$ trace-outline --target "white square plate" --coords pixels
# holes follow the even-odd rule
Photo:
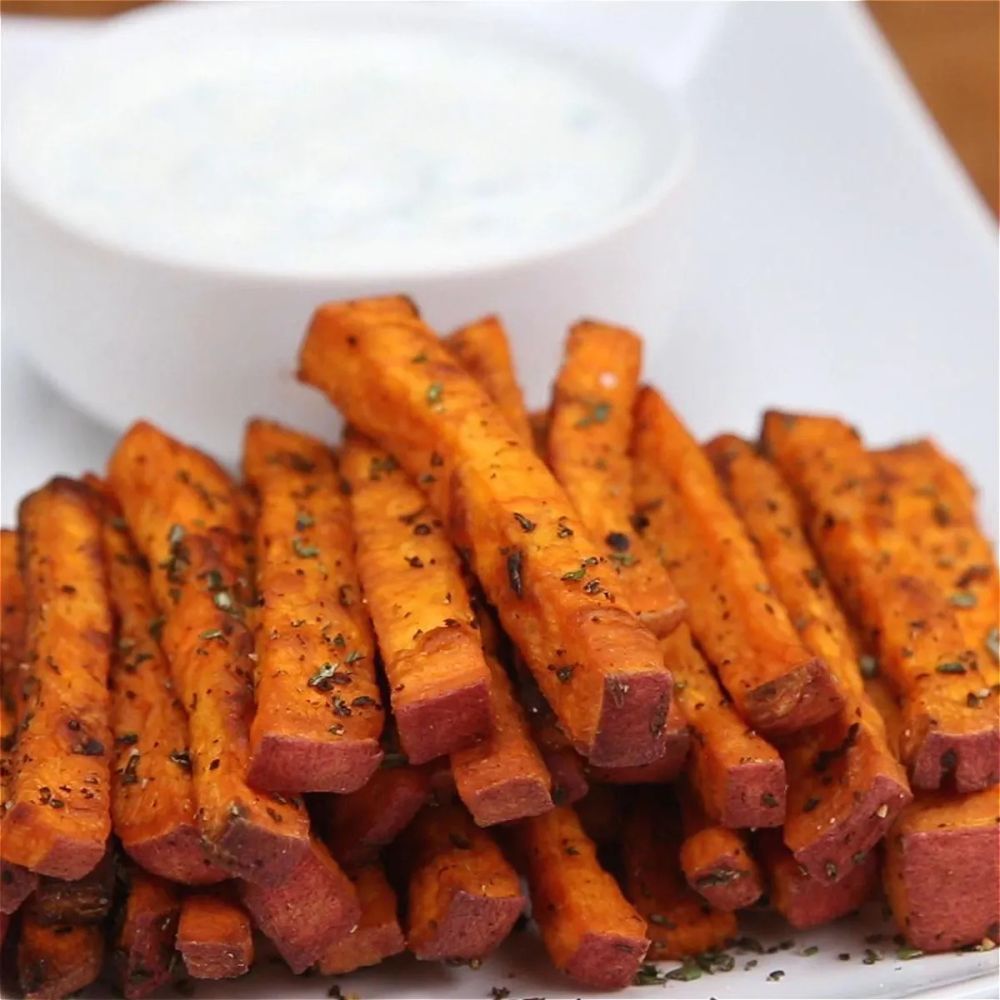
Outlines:
[[[694,281],[670,336],[647,344],[647,377],[662,387],[700,435],[732,428],[751,434],[767,405],[847,413],[875,444],[929,433],[964,463],[982,487],[983,517],[992,526],[997,518],[997,242],[992,221],[859,5],[795,4],[689,8],[684,5],[497,6],[497,16],[524,18],[577,44],[610,48],[645,63],[687,102],[697,139]],[[746,931],[770,946],[794,939],[793,947],[762,955],[737,953],[733,972],[624,991],[626,997],[996,997],[996,953],[948,954],[900,962],[891,939],[866,944],[865,935],[886,933],[877,911],[811,932],[792,934],[762,916],[748,920]],[[10,523],[19,497],[52,474],[103,467],[114,436],[69,408],[6,344],[3,359],[3,519]],[[535,937],[521,933],[477,970],[421,964],[405,958],[338,980],[345,997],[489,997],[492,986],[505,987],[512,997],[575,997],[582,993],[551,970]],[[198,997],[324,998],[332,980],[291,976],[280,966],[267,961],[240,982],[198,985]],[[33,23],[4,18],[5,85],[21,63],[44,57],[50,45]],[[866,946],[885,956],[871,965],[862,962]],[[73,30],[59,27],[59,44],[72,44]]]

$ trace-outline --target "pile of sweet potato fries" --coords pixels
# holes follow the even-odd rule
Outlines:
[[[339,407],[349,427],[336,447],[267,420],[248,424],[240,482],[207,456],[141,421],[121,438],[103,475],[54,479],[21,502],[17,529],[2,533],[2,924],[24,995],[61,998],[93,982],[107,965],[127,998],[144,997],[168,982],[177,952],[190,978],[240,977],[254,963],[254,928],[271,940],[292,971],[339,975],[407,950],[419,959],[476,962],[501,944],[528,908],[553,965],[580,984],[605,990],[630,984],[645,960],[681,959],[720,948],[738,934],[738,911],[767,898],[794,928],[813,927],[854,910],[881,886],[911,948],[944,951],[998,936],[998,573],[993,549],[976,524],[973,486],[929,440],[873,451],[839,418],[767,412],[758,442],[724,435],[701,447],[656,389],[640,386],[641,341],[626,329],[585,321],[571,329],[548,412],[526,413],[501,323],[489,317],[440,340],[403,296],[323,305],[301,344],[300,376]]]

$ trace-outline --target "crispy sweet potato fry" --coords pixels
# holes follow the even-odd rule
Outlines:
[[[145,562],[132,544],[115,499],[106,488],[102,498],[102,538],[112,607],[118,624],[118,639],[112,651],[109,684],[111,695],[110,719],[114,745],[111,782],[111,805],[113,828],[127,854],[149,871],[176,882],[198,884],[220,881],[226,874],[209,858],[198,828],[189,754],[187,716],[173,688],[168,664],[157,640],[150,633],[150,623],[158,619]]]
[[[999,919],[997,886],[1000,882],[1000,799],[994,787],[964,796],[941,792],[923,792],[900,816],[885,841],[884,887],[896,921],[911,945],[926,951],[944,951],[979,942],[987,937],[996,940]]]
[[[250,920],[246,912],[235,899],[228,884],[211,889],[192,891],[183,898],[175,945],[182,956],[187,973],[193,978],[214,980],[235,978],[245,974],[253,963],[254,951]]]
[[[979,668],[989,685],[995,688],[1000,681],[1000,639],[998,635],[998,610],[1000,603],[997,562],[992,543],[981,531],[977,521],[974,488],[961,469],[928,440],[918,440],[874,453],[881,482],[893,498],[897,522],[913,550],[925,557],[926,572],[948,599],[953,608],[967,645],[979,652]]]
[[[784,832],[784,841],[810,876],[821,881],[837,881],[883,837],[897,814],[912,799],[905,773],[887,743],[884,725],[878,712],[864,692],[858,653],[848,626],[804,536],[797,502],[775,467],[745,442],[732,436],[722,436],[706,447],[735,507],[745,523],[768,574],[772,590],[787,609],[807,648],[830,665],[846,700],[839,712],[787,747],[784,754],[789,780],[788,806]]]
[[[134,865],[128,865],[127,895],[120,927],[115,939],[114,958],[116,977],[127,1000],[144,997],[156,991],[169,980],[181,903],[177,888],[173,884]]]
[[[14,777],[14,751],[18,730],[19,714],[23,701],[23,685],[26,631],[26,601],[19,566],[18,540],[16,532],[4,529],[0,534],[2,562],[0,566],[0,596],[2,600],[2,620],[0,624],[0,817],[12,790]],[[15,912],[35,888],[37,875],[22,866],[0,859],[0,913],[5,915]]]
[[[746,837],[742,832],[715,824],[707,817],[700,803],[686,782],[681,782],[677,787],[683,833],[679,856],[681,868],[689,885],[717,910],[731,911],[751,906],[763,894],[763,879],[759,866],[749,851]]]
[[[925,562],[898,527],[892,498],[879,484],[875,460],[863,447],[855,431],[835,418],[770,413],[764,417],[763,442],[801,503],[807,528],[831,581],[848,610],[865,631],[864,641],[877,645],[881,667],[903,701],[902,757],[915,788],[935,788],[952,781],[957,791],[972,791],[997,783],[1000,752],[1000,730],[991,699],[979,698],[987,684],[979,669],[977,651],[967,649],[952,606],[923,569]]]
[[[94,982],[101,972],[104,954],[104,931],[99,925],[45,925],[26,915],[21,920],[17,959],[18,976],[20,987],[25,997],[41,1000],[62,1000]]]
[[[359,968],[378,964],[385,959],[403,951],[406,945],[398,919],[396,895],[380,864],[371,862],[350,874],[357,893],[361,909],[360,919],[347,935],[332,943],[322,955],[317,964],[318,971],[324,975],[344,974]]]
[[[878,862],[876,853],[870,852],[862,863],[851,867],[848,873],[837,882],[820,882],[807,875],[782,842],[778,830],[761,832],[754,845],[758,856],[767,874],[770,889],[769,896],[772,905],[795,929],[804,929],[828,923],[853,911],[873,895],[878,883]]]
[[[109,465],[109,480],[137,543],[152,568],[151,582],[160,614],[150,625],[161,638],[175,689],[188,713],[190,756],[200,831],[214,849],[217,862],[234,875],[268,884],[279,884],[309,850],[308,819],[302,803],[252,789],[246,781],[253,702],[252,642],[239,598],[246,574],[246,548],[241,536],[242,520],[234,486],[222,470],[203,454],[170,438],[147,423],[135,424],[119,443]]]
[[[26,906],[33,918],[39,922],[51,925],[93,923],[102,923],[110,912],[113,900],[116,872],[115,855],[109,849],[95,868],[78,880],[64,880],[45,876],[40,879],[37,887]]]
[[[264,886],[245,881],[239,885],[240,898],[256,925],[275,945],[293,972],[300,973],[314,963],[324,952],[330,942],[348,933],[357,922],[360,912],[357,895],[350,881],[321,842],[313,837],[310,850],[299,864],[280,885]]]
[[[706,812],[715,822],[731,828],[780,826],[785,816],[786,775],[783,761],[777,751],[744,723],[719,685],[711,669],[694,645],[687,625],[683,624],[661,642],[664,656],[677,681],[675,689],[678,703],[691,729],[690,773],[692,782]]]
[[[531,430],[533,449],[542,459],[547,461],[547,447],[550,413],[548,409],[528,413],[528,419]]]
[[[691,740],[690,729],[675,697],[671,701],[666,723],[664,753],[660,758],[647,764],[629,767],[607,768],[593,766],[586,768],[589,776],[593,781],[615,784],[659,784],[673,782],[683,769],[688,756]]]
[[[374,860],[382,848],[395,840],[429,800],[431,792],[428,769],[403,766],[389,768],[382,766],[364,787],[349,795],[317,797],[314,801],[314,817],[333,854],[342,864],[353,867]]]
[[[408,873],[408,908],[406,934],[409,948],[419,960],[478,959],[493,951],[507,936],[526,905],[517,876],[490,834],[476,826],[461,805],[427,807],[403,834],[398,854]]]
[[[567,340],[563,364],[554,387],[546,450],[547,460],[593,539],[602,543],[602,554],[614,575],[613,586],[624,593],[640,619],[658,635],[667,635],[686,614],[685,606],[655,551],[635,529],[633,522],[632,465],[628,452],[642,353],[641,340],[630,330],[585,320],[572,327]]]
[[[493,715],[493,735],[479,745],[451,754],[451,765],[458,794],[479,826],[488,826],[537,814],[552,808],[551,779],[540,752],[533,741],[525,714],[517,701],[508,674],[496,660],[488,656],[487,662],[491,677],[490,697]]]
[[[785,610],[769,592],[767,578],[745,530],[726,501],[710,464],[693,438],[656,390],[646,387],[638,394],[633,445],[637,516],[650,542],[657,544],[680,594],[688,603],[691,630],[716,670],[740,714],[755,728],[767,734],[785,735],[814,724],[834,713],[843,701],[827,664],[804,648]]]
[[[625,601],[607,591],[609,567],[574,515],[570,501],[540,460],[520,441],[485,392],[456,362],[428,328],[415,319],[378,317],[371,308],[331,303],[318,309],[300,352],[300,378],[325,391],[353,424],[391,451],[426,492],[455,542],[466,549],[484,590],[574,744],[597,764],[612,766],[645,763],[660,756],[671,682],[650,632],[641,626]]]
[[[542,815],[519,822],[514,829],[516,843],[524,864],[532,902],[532,912],[551,960],[558,969],[584,985],[599,989],[622,988],[631,982],[649,946],[645,920],[623,896],[614,878],[599,865],[594,844],[584,831],[575,812],[569,807],[558,807]]]
[[[735,914],[713,908],[687,885],[677,862],[681,839],[679,823],[662,799],[643,797],[634,803],[626,818],[622,840],[622,854],[625,894],[646,921],[646,934],[651,940],[648,956],[651,960],[681,959],[721,947],[738,930]]]
[[[510,347],[504,328],[497,316],[487,316],[455,331],[445,339],[445,343],[461,364],[483,387],[500,410],[511,427],[526,446],[533,447],[533,436],[522,394],[516,378]]]
[[[333,455],[320,441],[268,421],[256,420],[248,424],[244,446],[244,474],[258,498],[260,510],[256,526],[258,608],[255,613],[257,668],[256,712],[251,730],[251,757],[247,779],[253,786],[280,791],[323,791],[347,793],[363,786],[382,759],[379,741],[384,719],[376,677],[374,641],[366,608],[360,600],[349,502],[342,492]]]
[[[401,745],[411,761],[418,764],[485,739],[491,731],[490,680],[459,560],[423,495],[392,458],[355,432],[348,432],[343,451],[341,468],[350,488],[359,572],[381,651]]]
[[[0,855],[5,860],[57,878],[78,879],[91,870],[102,857],[111,826],[108,789],[110,740],[107,685],[111,620],[101,549],[100,521],[92,503],[91,491],[79,482],[58,477],[22,501],[19,518],[28,615],[28,645],[31,667],[25,724],[18,736],[10,801],[0,829]]]

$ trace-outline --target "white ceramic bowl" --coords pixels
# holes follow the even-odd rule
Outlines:
[[[595,316],[634,326],[650,337],[662,336],[685,279],[692,145],[682,117],[662,88],[619,65],[554,46],[462,5],[427,6],[294,4],[198,5],[146,9],[125,16],[81,43],[73,59],[34,82],[5,120],[3,184],[4,330],[48,379],[80,408],[117,430],[142,415],[228,459],[237,453],[245,418],[260,412],[330,436],[337,428],[327,404],[293,378],[297,348],[312,309],[323,300],[402,291],[415,298],[428,321],[443,331],[488,312],[500,312],[511,335],[522,381],[534,406],[545,400],[567,325],[581,316]],[[507,258],[496,254],[464,266],[423,266],[419,260],[390,274],[371,267],[350,273],[230,265],[151,250],[139,236],[98,234],[49,196],[42,182],[48,126],[80,108],[102,107],[109,87],[127,87],[136,68],[167,53],[234,45],[264,57],[275,37],[391,30],[419,45],[428,32],[448,37],[481,37],[594,80],[639,120],[649,141],[649,181],[623,206],[582,232]]]

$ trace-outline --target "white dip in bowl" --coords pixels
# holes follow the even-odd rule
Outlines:
[[[242,420],[257,410],[331,432],[330,415],[291,379],[297,344],[312,307],[325,299],[391,291],[409,292],[435,324],[450,325],[496,310],[507,320],[528,390],[540,401],[532,361],[551,371],[567,323],[586,313],[640,325],[661,324],[676,293],[681,233],[678,188],[687,168],[687,138],[664,93],[624,68],[556,49],[479,13],[443,8],[309,4],[175,6],[131,14],[84,42],[72,62],[34,82],[9,117],[4,164],[5,330],[23,344],[40,369],[83,408],[117,427],[142,414],[225,455],[236,454]]]

